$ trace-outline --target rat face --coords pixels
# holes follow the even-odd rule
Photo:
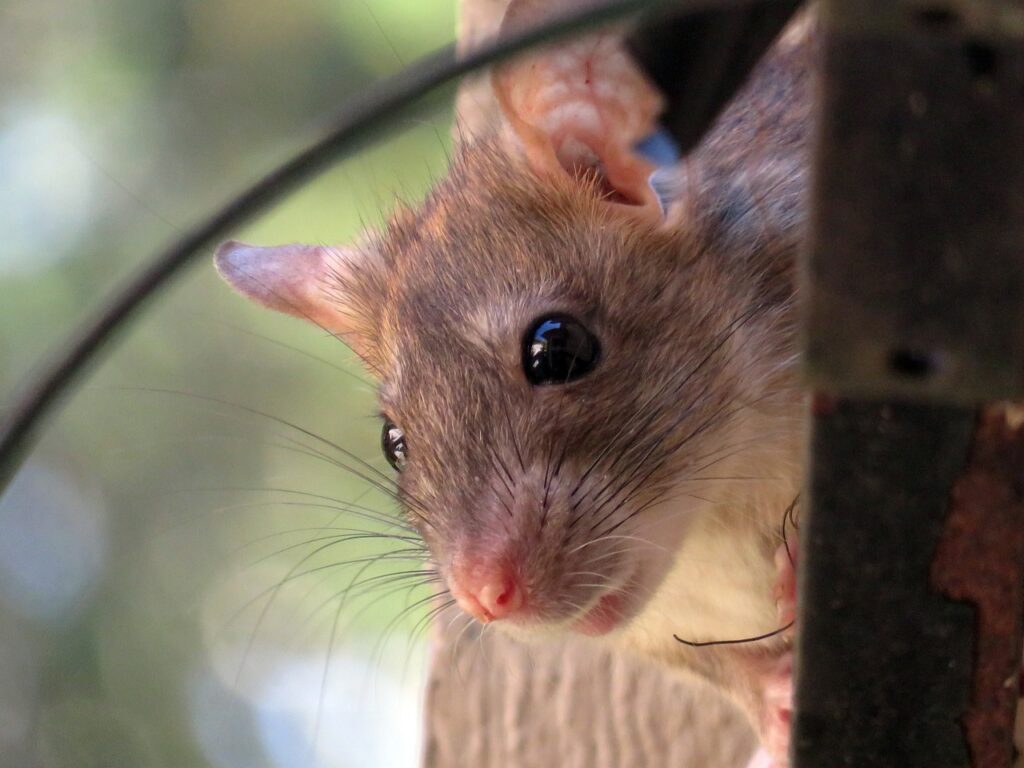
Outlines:
[[[637,612],[660,580],[687,525],[687,492],[729,455],[735,423],[763,394],[748,389],[759,356],[752,342],[760,328],[762,309],[692,232],[663,230],[572,186],[539,182],[485,145],[467,153],[417,217],[400,220],[377,246],[385,276],[366,283],[388,287],[374,326],[382,329],[370,356],[380,368],[385,452],[398,468],[401,491],[461,607],[476,618],[530,631],[563,626],[587,632],[607,632]]]
[[[531,96],[531,77],[552,69],[531,59],[497,73],[495,84],[511,130],[462,150],[447,178],[416,213],[400,212],[385,231],[357,248],[223,246],[216,257],[219,270],[236,288],[261,303],[310,320],[345,339],[379,379],[383,452],[397,473],[401,497],[461,609],[478,619],[529,634],[569,629],[595,635],[611,632],[639,614],[669,570],[709,475],[721,472],[748,441],[752,416],[772,407],[766,396],[778,371],[777,327],[785,312],[765,301],[757,267],[735,253],[719,253],[715,217],[667,224],[647,181],[651,168],[632,148],[654,117],[658,100],[634,74],[618,71],[624,60],[603,38],[555,56],[559,77],[581,80]],[[614,79],[616,88],[599,88],[594,73]]]
[[[590,187],[542,180],[486,143],[466,152],[417,215],[399,215],[385,234],[358,251],[293,246],[264,250],[229,243],[217,257],[222,272],[251,296],[339,331],[379,377],[383,452],[397,472],[401,496],[461,608],[477,619],[530,633],[568,628],[592,634],[607,633],[638,613],[668,570],[701,482],[736,450],[736,427],[764,396],[758,389],[766,310],[692,227],[667,230],[606,201]],[[293,281],[302,268],[315,276]]]

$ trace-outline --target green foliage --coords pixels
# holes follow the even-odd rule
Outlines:
[[[423,592],[381,590],[340,604],[337,595],[361,569],[343,566],[397,545],[372,539],[346,541],[308,558],[331,528],[387,529],[328,507],[336,503],[284,491],[315,494],[395,514],[395,504],[356,477],[299,449],[295,441],[342,459],[332,448],[247,408],[302,425],[385,471],[371,385],[351,353],[313,327],[251,307],[231,294],[206,262],[165,294],[132,326],[48,430],[30,464],[34,473],[0,502],[0,710],[14,715],[0,732],[0,766],[290,766],[312,748],[321,766],[394,765],[417,750],[398,751],[370,726],[351,734],[338,722],[321,722],[314,740],[315,712],[374,712],[370,699],[385,689],[416,698],[416,662],[400,680],[418,613],[395,625],[393,619]],[[316,136],[350,95],[453,37],[455,4],[450,0],[114,0],[110,2],[9,0],[0,7],[0,282],[0,404],[11,395],[36,361],[145,258],[215,204]],[[450,116],[429,114],[393,139],[334,169],[238,236],[262,243],[297,241],[346,242],[385,218],[396,196],[416,200],[445,168]],[[400,714],[381,693],[393,742],[410,743],[418,724],[414,709]],[[310,684],[282,694],[291,669],[311,670]],[[370,568],[362,578],[420,566],[394,563]],[[354,660],[371,670],[364,680],[350,673]],[[269,589],[286,580],[263,617]]]

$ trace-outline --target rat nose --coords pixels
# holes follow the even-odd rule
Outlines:
[[[459,567],[453,568],[450,587],[453,595],[461,608],[482,623],[510,617],[523,609],[525,601],[524,591],[511,567],[494,564],[474,563],[464,563]]]

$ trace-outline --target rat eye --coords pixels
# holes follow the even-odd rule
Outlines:
[[[600,345],[596,336],[574,317],[567,315],[547,315],[536,320],[526,334],[523,342],[522,363],[527,378],[533,385],[566,383],[579,378],[593,370],[599,361]]]
[[[407,449],[404,431],[388,419],[384,421],[381,442],[383,453],[390,464],[395,470],[400,472],[405,468],[407,461]]]

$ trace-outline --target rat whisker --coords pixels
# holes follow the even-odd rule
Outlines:
[[[665,407],[654,409],[649,415],[647,422],[634,432],[634,436],[621,451],[607,471],[610,477],[595,495],[595,501],[599,500],[604,493],[611,485],[622,477],[621,473],[615,472],[617,466],[629,453],[632,449],[644,435],[648,426],[658,419],[662,417]],[[691,400],[687,405],[682,408],[682,417],[662,431],[661,437],[657,438],[645,453],[633,464],[642,466],[645,461],[676,428],[683,420],[689,416],[697,402],[705,396],[711,385],[709,381]],[[576,507],[590,495],[593,489],[591,489],[576,501]],[[631,476],[627,472],[626,477],[627,484]],[[614,498],[614,492],[610,497]]]
[[[606,560],[615,560],[627,554],[640,552],[642,548],[635,546],[630,547],[624,547],[599,553],[596,555],[587,559],[585,565],[589,567],[594,567],[599,563]]]
[[[615,580],[606,574],[593,571],[573,571],[565,574],[565,578],[567,579],[578,576],[591,576],[603,579],[608,583],[612,582]],[[578,584],[573,586],[579,586]]]
[[[508,500],[514,502],[515,495],[512,489],[513,481],[511,475],[490,444],[487,445],[491,465],[498,479],[502,484],[507,492]],[[498,495],[498,499],[506,510],[511,518],[513,514],[511,507]],[[499,466],[503,467],[505,473],[508,477],[508,482],[506,479],[498,470]]]
[[[263,418],[308,437],[350,459],[379,477],[379,482],[395,485],[395,480],[354,453],[310,430],[288,420],[255,408],[216,397],[187,391],[156,387],[128,386],[107,388],[117,391],[138,392],[150,394],[173,395],[192,399],[217,405],[246,414]],[[352,472],[368,482],[374,482],[365,477]],[[304,445],[307,449],[312,447]]]
[[[298,562],[294,564],[280,581],[269,590],[269,597],[260,612],[253,630],[247,643],[235,680],[235,686],[239,683],[241,675],[258,633],[282,588],[289,582],[301,566],[322,552],[344,542],[331,541],[316,548],[302,557]],[[265,591],[244,606],[242,610],[267,595]],[[236,613],[229,623],[233,622],[240,613]]]
[[[315,755],[318,748],[323,710],[331,660],[337,634],[338,625],[344,605],[344,601],[340,601],[335,612],[325,648],[324,661],[321,676],[321,681],[314,721],[313,734],[308,747],[310,755]]]
[[[679,381],[669,378],[642,404],[638,411],[642,413],[648,409],[650,404],[663,397],[674,383],[676,393],[682,390],[697,374],[703,370],[717,352],[721,350],[737,331],[760,310],[761,306],[754,306],[733,320],[719,338],[711,344],[708,351]],[[588,468],[581,476],[570,497],[574,498],[589,476],[616,444],[621,436],[632,424],[634,428],[632,434],[642,434],[634,422],[627,422],[596,457]],[[704,319],[706,323],[714,312],[710,309]]]
[[[784,633],[796,625],[794,620],[769,632],[757,636],[737,639],[706,641],[694,641],[681,638],[677,635],[673,634],[673,638],[678,642],[684,645],[695,648],[747,644],[751,644],[778,636]]]
[[[322,611],[334,602],[339,601],[344,604],[350,604],[355,599],[372,594],[376,594],[378,599],[365,605],[350,617],[350,622],[354,623],[368,610],[376,606],[379,601],[404,590],[413,590],[440,583],[440,577],[435,573],[424,575],[411,572],[381,574],[349,582],[344,589],[335,592],[320,602],[306,617],[305,623],[309,623]],[[408,614],[408,610],[402,612]]]
[[[231,554],[238,554],[259,544],[297,534],[301,532],[324,531],[331,530],[367,536],[373,538],[416,545],[417,551],[426,552],[426,547],[422,540],[411,531],[404,536],[390,529],[398,526],[390,525],[382,530],[362,528],[355,528],[331,524],[300,527],[277,531],[251,540],[239,546]],[[371,518],[371,522],[386,523],[386,521]],[[346,511],[342,510],[336,517],[340,517]],[[298,503],[302,508],[310,505]]]
[[[439,618],[443,613],[456,605],[457,601],[452,597],[451,599],[449,590],[445,589],[437,592],[434,597],[443,601],[439,605],[432,608],[419,619],[410,632],[411,639],[418,640],[427,630],[432,621]],[[458,618],[460,612],[454,612],[455,614],[450,621],[451,623]],[[449,599],[443,600],[447,595]]]
[[[417,641],[423,638],[434,622],[443,620],[442,615],[456,606],[457,602],[450,594],[449,590],[445,589],[432,594],[433,599],[440,601],[438,605],[431,608],[418,620],[409,633],[411,641]],[[459,611],[452,611],[456,615],[453,619],[458,617]]]
[[[374,666],[379,665],[390,634],[394,631],[403,620],[413,612],[424,605],[442,598],[437,592],[431,592],[430,594],[407,605],[386,625],[379,638],[371,655],[371,659]],[[366,606],[361,613],[371,606]]]
[[[329,673],[330,662],[336,640],[339,621],[346,601],[347,595],[339,601],[334,614],[327,644],[321,682],[321,686],[314,728],[314,733],[311,746],[314,751],[318,740],[327,681]],[[376,649],[371,656],[375,665],[379,662]],[[425,601],[418,601],[411,608],[417,607]],[[407,611],[403,610],[396,619],[400,619]],[[386,637],[388,630],[386,626],[382,638]],[[431,595],[428,599],[435,599],[436,595]]]
[[[465,614],[459,614],[466,618],[465,626],[460,630],[451,648],[450,657],[452,663],[456,670],[462,670],[457,663],[459,648],[462,640],[472,627],[479,626],[475,619]]]
[[[416,580],[411,571],[396,573],[390,571],[382,573],[372,581],[368,580],[360,580],[357,573],[343,591],[354,597],[370,594],[393,583],[400,582],[413,582],[413,586],[422,586],[438,582],[440,578],[423,575],[422,579]],[[311,595],[333,579],[335,571],[349,565],[358,565],[359,561],[348,560],[340,563],[332,563],[340,568],[318,568],[324,571],[323,577],[310,586],[306,591],[297,601],[297,605],[304,605]],[[322,609],[342,596],[338,593],[334,593],[329,599],[320,604],[308,614],[302,624],[306,624]],[[405,562],[425,562],[421,559],[402,557],[393,559]],[[387,561],[392,558],[380,557],[377,562]],[[388,575],[397,575],[395,580],[387,580]],[[429,567],[423,569],[424,575],[430,572]]]
[[[289,552],[325,541],[331,541],[339,543],[349,543],[362,540],[376,540],[395,541],[393,537],[376,535],[364,532],[355,532],[355,533],[316,537],[292,544],[274,551],[248,564],[250,568],[273,559],[278,558]],[[403,559],[421,559],[426,555],[427,551],[425,547],[411,547],[394,551],[411,555]],[[244,545],[232,554],[235,554],[261,541],[257,541],[248,545]],[[371,559],[375,561],[381,559],[375,555]],[[270,537],[264,537],[262,541],[267,541]],[[355,562],[350,560],[345,563]],[[404,541],[402,538],[396,541]]]
[[[321,510],[335,513],[327,525],[315,527],[321,530],[341,529],[335,525],[342,516],[346,516],[384,527],[380,529],[348,529],[368,533],[377,533],[390,539],[425,548],[422,539],[417,531],[404,523],[401,518],[383,514],[375,514],[361,509],[316,502],[272,500],[264,502],[250,502],[223,506],[192,515],[192,519],[225,513],[248,512],[259,510],[293,507],[302,510]],[[166,536],[182,525],[179,521],[174,525],[156,531],[157,536]],[[290,529],[272,534],[268,538],[286,534],[290,531],[316,529],[310,527],[303,529]]]
[[[783,543],[785,547],[787,556],[791,565],[795,566],[795,561],[786,531],[787,527],[787,521],[792,524],[795,529],[799,529],[793,517],[795,509],[799,502],[800,497],[799,492],[784,512],[780,528],[780,532]]]
[[[522,472],[526,473],[526,466],[514,427],[512,423],[508,408],[508,403],[502,399],[504,417],[508,426],[511,440]]]
[[[357,519],[372,523],[386,526],[385,530],[390,529],[398,529],[411,538],[420,538],[416,530],[402,523],[401,519],[384,513],[377,514],[357,508],[325,503],[274,500],[262,502],[249,502],[219,506],[188,515],[186,519],[176,519],[173,524],[159,528],[153,533],[157,537],[167,536],[195,521],[210,516],[241,512],[251,512],[279,508],[295,508],[303,510],[320,510],[337,512],[332,523],[345,514]]]
[[[358,584],[354,585],[361,588],[355,591],[345,590],[336,594],[321,602],[305,619],[303,623],[310,624],[321,611],[336,601],[339,602],[338,610],[351,603],[353,598],[358,598],[370,594],[378,595],[378,600],[368,602],[348,617],[348,624],[352,625],[357,623],[366,612],[377,605],[380,600],[384,600],[397,593],[404,591],[410,592],[437,583],[437,578],[425,578],[421,580],[413,580],[410,576],[390,582],[374,584],[369,586]],[[400,621],[418,608],[425,601],[421,601],[415,605],[406,605],[395,618],[395,622]],[[394,585],[391,589],[379,590],[390,585]],[[390,628],[386,627],[384,633],[388,632]]]
[[[265,343],[285,349],[317,362],[338,372],[352,379],[362,386],[366,392],[373,392],[375,388],[372,382],[350,369],[319,356],[309,351],[283,341],[228,322],[219,318],[193,314],[184,316],[185,320],[200,324],[204,324],[222,326],[229,329],[233,332],[257,339]]]
[[[435,580],[431,575],[437,576],[433,570],[425,570],[383,574],[356,581],[357,577],[342,591],[333,595],[310,613],[303,623],[309,623],[323,607],[340,598],[339,612],[347,597],[361,594],[384,587],[391,583],[417,579],[413,586],[417,586]],[[260,627],[265,616],[264,612],[250,634],[241,658],[235,684],[239,683],[241,676],[256,639],[260,632]],[[332,635],[336,630],[336,622],[332,627]],[[341,566],[349,563],[336,563]],[[405,589],[406,585],[399,587]]]
[[[668,548],[653,543],[636,536],[624,535],[617,535],[613,536],[603,536],[588,540],[568,551],[565,555],[570,556],[588,547],[603,543],[610,540],[629,540],[638,542],[646,546],[651,546],[669,552]]]
[[[745,403],[726,413],[726,408],[733,403],[727,403],[709,416],[704,422],[678,441],[675,445],[669,447],[665,455],[638,480],[634,483],[634,487],[611,512],[607,514],[590,529],[594,531],[607,520],[625,504],[629,502],[633,497],[661,467],[683,447],[698,435],[703,433],[712,424],[731,417],[751,404]],[[627,483],[620,483],[620,489],[608,499],[613,499],[626,488]],[[642,467],[646,461],[647,455],[638,465]],[[625,519],[633,518],[638,512],[634,512]],[[655,447],[660,444],[661,438]],[[707,468],[710,464],[701,469]]]
[[[287,440],[289,444],[280,443],[269,440],[256,439],[249,435],[222,434],[191,435],[187,437],[171,437],[155,438],[142,442],[134,442],[129,446],[124,446],[104,454],[112,458],[122,458],[130,455],[137,456],[140,451],[155,448],[183,445],[193,446],[204,443],[227,442],[243,442],[248,445],[265,447],[302,455],[319,460],[322,456],[308,447],[295,442],[283,435],[277,435],[280,439]]]
[[[154,394],[175,395],[223,406],[246,414],[261,417],[291,429],[316,441],[334,450],[365,468],[381,479],[376,479],[332,457],[329,458],[335,465],[367,483],[382,493],[397,501],[401,502],[426,525],[433,527],[429,519],[422,514],[426,509],[422,503],[413,496],[406,494],[400,497],[394,479],[357,455],[334,442],[292,422],[257,409],[210,396],[185,391],[151,387],[116,387],[117,390],[133,391]],[[327,456],[308,445],[303,445],[307,449],[316,452],[325,457]]]
[[[486,444],[492,460],[492,465],[496,469],[500,468],[503,474],[502,478],[510,497],[515,497],[512,488],[516,483],[507,465],[490,442]]]
[[[409,667],[413,654],[431,626],[436,621],[441,621],[443,613],[455,605],[455,600],[450,598],[450,593],[446,590],[437,592],[435,598],[442,600],[440,604],[427,610],[408,633],[407,640],[407,649],[399,680],[405,680],[409,672]],[[449,596],[449,600],[444,600],[445,595]]]

